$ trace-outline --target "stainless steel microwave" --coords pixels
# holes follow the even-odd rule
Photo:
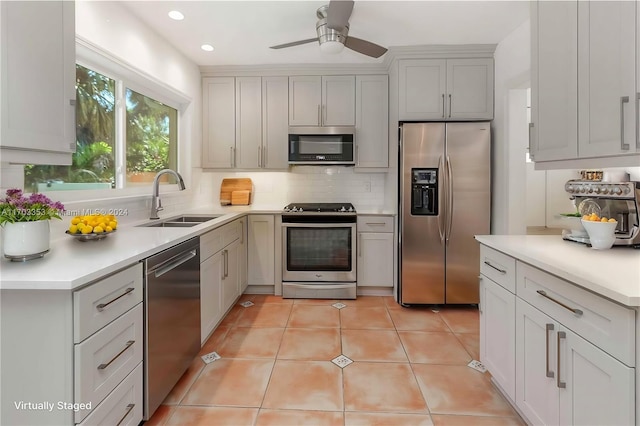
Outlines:
[[[355,165],[355,127],[289,127],[288,162],[293,165],[329,164],[344,165]]]

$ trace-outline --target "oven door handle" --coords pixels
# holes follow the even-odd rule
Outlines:
[[[317,228],[325,228],[329,227],[334,228],[356,228],[356,222],[350,223],[320,223],[316,222],[308,223],[290,223],[282,223],[282,228],[291,227]]]
[[[305,283],[303,284],[287,282],[283,282],[283,285],[288,287],[303,288],[309,289],[310,288],[314,288],[316,289],[321,288],[322,290],[329,289],[340,289],[349,288],[353,287],[353,283],[337,284],[329,284],[322,282],[311,284]]]

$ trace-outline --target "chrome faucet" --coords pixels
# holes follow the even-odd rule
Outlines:
[[[150,220],[159,219],[158,212],[163,210],[159,193],[159,178],[164,174],[169,174],[173,175],[176,179],[180,190],[185,190],[185,185],[183,179],[180,174],[173,170],[169,169],[163,169],[157,173],[154,179],[153,184],[153,188],[151,204]]]

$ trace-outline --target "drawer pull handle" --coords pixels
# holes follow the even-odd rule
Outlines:
[[[542,290],[537,290],[536,292],[542,296],[550,300],[566,309],[570,311],[576,315],[579,316],[583,315],[583,311],[579,309],[573,308],[549,296],[548,296],[546,292]]]
[[[365,224],[372,226],[383,226],[387,223],[381,222],[368,222]]]
[[[104,364],[100,364],[97,368],[99,370],[103,370],[105,369],[111,364],[128,349],[135,343],[135,340],[131,340],[126,343],[125,348],[112,358],[108,363]]]
[[[554,330],[554,325],[552,324],[546,324],[546,377],[553,378],[554,376],[554,372],[549,369],[550,348],[549,343],[550,339],[549,336],[549,332]]]
[[[132,403],[127,405],[127,409],[124,415],[116,425],[117,426],[119,426],[129,414],[135,406],[136,405]]]
[[[499,268],[493,265],[487,261],[484,261],[484,265],[485,264],[490,267],[494,269],[503,274],[506,274],[507,272],[508,271]]]
[[[96,308],[98,311],[102,311],[108,306],[123,297],[131,293],[136,289],[132,287],[129,288],[127,288],[125,292],[121,295],[117,297],[106,303],[97,305]]]
[[[557,387],[560,388],[566,388],[566,382],[562,382],[560,378],[561,376],[560,370],[561,362],[560,340],[564,338],[566,338],[566,333],[562,331],[558,331],[557,336],[557,368],[558,372],[557,377]]]

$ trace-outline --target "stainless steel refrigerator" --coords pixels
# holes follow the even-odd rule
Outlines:
[[[489,122],[474,122],[434,123],[404,123],[401,127],[399,178],[400,241],[399,252],[399,300],[403,305],[422,304],[470,304],[479,302],[478,276],[479,272],[479,244],[473,239],[476,234],[490,234],[491,184],[491,139]]]

